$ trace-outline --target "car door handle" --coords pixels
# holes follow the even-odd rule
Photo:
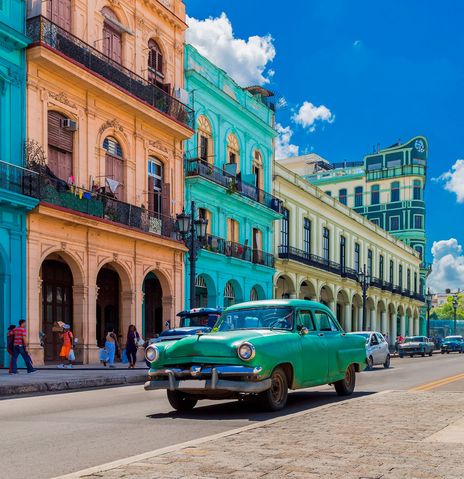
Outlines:
[[[323,337],[324,335],[325,334],[321,332],[319,333],[318,334],[319,337]]]
[[[340,333],[340,336],[346,336],[346,333]]]

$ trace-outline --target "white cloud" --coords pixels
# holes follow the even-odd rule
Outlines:
[[[273,70],[266,71],[266,66],[275,58],[275,50],[272,35],[258,36],[250,36],[247,40],[235,38],[232,25],[224,11],[219,17],[215,18],[210,17],[204,20],[200,20],[187,16],[187,23],[189,27],[186,33],[186,41],[194,46],[198,51],[212,62],[227,72],[240,86],[249,86],[255,84],[263,85],[269,82],[269,78],[275,74]]]
[[[299,111],[292,116],[292,120],[297,124],[305,128],[308,128],[310,132],[314,132],[316,129],[316,122],[320,121],[323,122],[333,123],[335,121],[335,117],[329,109],[324,105],[316,106],[310,102],[306,101],[300,106]]]
[[[277,160],[286,158],[299,155],[299,149],[298,145],[291,144],[291,139],[293,132],[289,126],[285,127],[278,123],[276,125],[276,129],[279,135],[276,139],[275,144],[275,154]]]
[[[448,288],[452,290],[464,289],[464,259],[462,247],[454,237],[447,240],[437,241],[433,243],[432,252],[434,258],[432,267],[432,271],[427,280],[427,284],[433,292],[443,292]]]
[[[444,187],[446,190],[456,194],[458,203],[464,203],[464,159],[458,159],[452,167],[450,171],[444,173],[434,180],[442,181],[445,183]]]

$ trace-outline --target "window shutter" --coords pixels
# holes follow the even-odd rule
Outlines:
[[[148,210],[152,213],[155,209],[155,202],[154,183],[154,179],[152,176],[148,176]]]
[[[171,214],[170,201],[171,195],[170,188],[170,184],[166,183],[163,183],[161,195],[161,213],[166,216],[170,216]]]

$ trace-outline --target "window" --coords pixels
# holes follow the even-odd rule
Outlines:
[[[363,206],[363,187],[361,186],[357,186],[359,187],[355,187],[355,207],[359,207]]]
[[[148,162],[148,207],[149,211],[161,214],[162,210],[163,172],[163,165],[161,161],[153,157],[149,157]]]
[[[159,78],[164,78],[164,74],[163,55],[161,50],[158,44],[154,39],[150,39],[148,43],[148,47],[149,51],[148,56],[148,77],[149,81],[155,82]]]
[[[324,227],[323,230],[323,258],[328,262],[330,258],[330,248],[329,244],[330,238],[330,233],[328,228]]]
[[[340,236],[340,266],[342,271],[346,270],[345,269],[346,263],[346,240],[344,236]]]
[[[250,301],[257,301],[259,300],[259,296],[257,291],[255,287],[253,287],[250,291]]]
[[[390,260],[389,267],[389,281],[392,285],[394,282],[394,264],[393,260]]]
[[[373,263],[373,254],[371,249],[368,249],[367,260],[367,274],[372,277],[373,271],[373,267],[372,269]]]
[[[400,201],[400,183],[398,182],[393,182],[391,185],[391,202],[395,202]]]
[[[311,222],[308,218],[304,218],[303,240],[303,248],[305,255],[310,255],[311,253]]]
[[[380,222],[378,218],[373,218],[370,220],[373,224],[378,225],[380,224]]]
[[[423,216],[421,215],[414,215],[414,229],[423,229]]]
[[[340,189],[339,192],[339,200],[341,204],[347,205],[347,189]]]
[[[325,194],[329,196],[332,196],[332,192],[330,191],[325,191]]]
[[[380,200],[380,189],[379,185],[372,185],[371,190],[371,205],[375,205],[379,204]]]
[[[420,256],[420,260],[421,258],[422,260],[423,250],[422,246],[418,245],[417,245],[414,247],[417,252],[418,252]]]
[[[122,33],[119,21],[115,13],[109,7],[103,7],[102,12],[104,19],[102,38],[103,42],[103,52],[107,57],[120,64],[122,60]]]
[[[263,165],[262,156],[259,151],[255,151],[254,155],[253,164],[253,171],[255,182],[255,187],[261,190],[265,189],[264,188],[264,184]]]
[[[411,288],[411,271],[408,267],[407,274],[407,281],[406,286],[408,291],[409,290],[410,292]]]
[[[402,289],[403,285],[403,270],[402,265],[399,265],[398,274],[398,284],[401,289]]]
[[[414,180],[413,183],[413,200],[422,200],[422,189],[420,180]]]
[[[112,137],[106,137],[103,143],[103,147],[106,151],[105,160],[105,173],[107,190],[106,191],[114,195],[116,198],[121,199],[123,192],[123,185],[124,177],[123,164],[122,149],[118,141]]]
[[[263,264],[264,262],[263,254],[263,250],[262,231],[257,228],[252,228],[252,241],[253,259],[253,263],[258,264]]]
[[[299,311],[299,324],[305,327],[310,331],[315,331],[315,327],[313,321],[311,311],[307,310],[303,310]]]
[[[227,139],[227,153],[228,163],[231,165],[237,165],[233,168],[235,169],[234,174],[238,174],[240,170],[240,162],[239,145],[237,137],[234,134],[230,133]]]
[[[237,221],[229,218],[227,221],[227,240],[236,243],[240,242],[239,241],[239,225]]]
[[[384,278],[384,257],[385,256],[381,255],[379,257],[379,277],[382,282]]]
[[[211,235],[212,223],[212,216],[210,211],[204,208],[199,208],[198,211],[199,218],[207,221],[207,233]]]
[[[227,282],[224,289],[224,307],[228,307],[234,304],[235,304],[235,292],[233,286],[230,282]]]
[[[371,163],[367,165],[367,170],[370,171],[381,170],[382,168],[382,164],[381,162],[377,162],[375,163]]]
[[[72,183],[70,180],[73,174],[73,132],[64,128],[63,129],[64,121],[68,119],[63,115],[55,111],[48,111],[48,166],[53,173],[59,178]]]
[[[329,331],[327,332],[333,331],[335,332],[339,330],[337,326],[331,317],[325,312],[316,310],[314,313],[314,317],[316,329],[320,331]]]
[[[414,293],[417,293],[417,272],[414,272]]]
[[[399,216],[394,216],[390,217],[390,231],[395,231],[399,230]]]
[[[360,270],[360,245],[359,243],[355,243],[354,250],[354,268],[356,272],[359,272]]]
[[[47,16],[52,22],[68,32],[71,32],[71,0],[55,0],[47,2]],[[2,7],[3,2],[0,2],[0,10]]]
[[[213,164],[214,162],[214,156],[212,134],[212,129],[211,125],[209,121],[205,116],[201,115],[198,119],[197,126],[198,124],[198,147],[199,149],[198,154],[200,159],[206,162]]]
[[[282,212],[283,216],[280,222],[281,226],[280,231],[280,243],[282,247],[288,248],[289,244],[289,210],[285,208],[283,208]]]

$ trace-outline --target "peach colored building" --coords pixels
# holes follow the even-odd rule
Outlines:
[[[107,331],[114,328],[124,343],[128,325],[135,324],[139,332],[148,337],[160,332],[183,306],[183,255],[185,248],[174,233],[174,217],[183,208],[183,140],[191,136],[192,111],[177,99],[185,100],[183,85],[183,45],[186,26],[184,3],[179,0],[86,0],[29,0],[27,30],[32,42],[27,52],[27,93],[28,159],[30,168],[38,173],[40,204],[28,217],[28,318],[30,350],[36,363],[57,361],[59,352],[59,321],[70,323],[78,340],[77,361],[95,362]]]

